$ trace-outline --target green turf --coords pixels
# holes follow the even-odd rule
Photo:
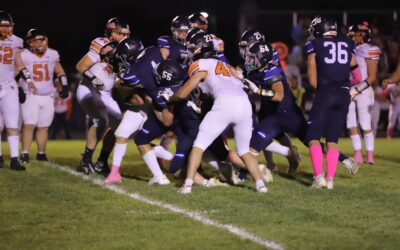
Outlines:
[[[343,166],[339,166],[334,190],[309,190],[312,179],[312,170],[307,150],[296,141],[303,157],[299,172],[294,179],[285,175],[286,159],[275,156],[280,171],[274,174],[274,182],[268,186],[269,194],[254,193],[254,184],[250,179],[238,187],[222,187],[209,189],[195,186],[191,195],[183,196],[176,192],[182,181],[169,176],[174,184],[164,187],[148,187],[147,182],[151,176],[137,154],[136,148],[130,143],[122,170],[125,177],[120,186],[130,192],[137,192],[146,197],[166,202],[180,207],[202,212],[207,216],[222,223],[235,225],[263,238],[281,243],[288,249],[400,249],[400,140],[390,140],[378,139],[376,143],[376,165],[372,167],[363,165],[356,176],[349,175]],[[203,225],[184,216],[119,195],[78,178],[32,161],[25,173],[15,173],[7,168],[0,171],[0,249],[150,249],[261,249],[259,245],[210,226]],[[82,141],[55,141],[48,144],[48,159],[75,168],[79,162],[81,152],[84,146]],[[350,140],[343,139],[340,145],[344,152],[351,153]],[[3,143],[3,149],[7,155],[7,146]]]

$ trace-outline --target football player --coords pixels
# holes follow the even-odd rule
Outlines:
[[[347,124],[355,153],[354,157],[357,163],[361,164],[365,161],[363,159],[361,138],[358,132],[358,123],[361,127],[367,152],[367,164],[374,164],[374,136],[371,125],[371,117],[370,110],[374,102],[374,93],[372,87],[369,87],[354,98],[349,107],[349,112],[347,116]],[[355,55],[362,75],[362,79],[370,85],[376,82],[378,64],[380,53],[380,49],[376,46],[370,44],[370,30],[367,22],[363,22],[352,25],[349,29],[347,36],[352,39],[356,46],[355,51]],[[351,83],[357,84],[353,81],[353,79]]]
[[[114,41],[106,43],[100,50],[101,62],[97,63],[90,67],[89,71],[85,74],[90,74],[102,81],[103,85],[96,85],[87,79],[85,77],[78,87],[76,95],[79,103],[96,126],[95,140],[87,141],[93,143],[92,147],[95,148],[97,143],[103,138],[108,130],[111,129],[115,130],[122,118],[121,111],[117,103],[112,97],[111,92],[116,80],[116,75],[112,69],[118,65],[113,64],[112,58],[114,57],[118,43]],[[91,164],[82,164],[83,171],[87,174],[92,174],[95,170]]]
[[[199,131],[190,154],[185,182],[179,192],[184,194],[191,193],[195,175],[202,159],[203,153],[210,145],[223,131],[228,125],[233,124],[235,142],[238,153],[256,182],[256,190],[259,192],[267,192],[265,185],[258,167],[257,159],[250,153],[249,144],[251,136],[252,124],[252,108],[246,93],[243,90],[243,83],[239,80],[233,67],[219,60],[214,49],[213,38],[211,35],[204,33],[199,33],[190,38],[188,48],[195,62],[190,65],[189,72],[189,78],[182,87],[173,95],[169,99],[170,102],[178,102],[183,100],[188,97],[193,90],[198,86],[203,92],[212,96],[215,100],[212,109],[205,116],[200,125]],[[235,109],[235,113],[230,111]]]
[[[312,184],[312,188],[320,188],[325,187],[329,189],[333,189],[333,181],[336,171],[339,155],[338,144],[338,139],[342,132],[342,124],[344,124],[350,103],[350,84],[349,80],[350,72],[354,79],[355,83],[361,81],[361,76],[353,50],[353,42],[347,37],[338,35],[337,30],[337,24],[335,20],[322,17],[316,17],[311,23],[309,28],[310,36],[309,42],[306,43],[306,49],[308,56],[308,76],[310,84],[317,89],[317,93],[314,99],[313,104],[307,124],[306,142],[308,142],[310,155],[314,170],[314,180]],[[323,151],[319,140],[324,136],[327,144],[326,163],[327,174],[325,179],[323,171]]]
[[[128,23],[117,17],[113,17],[106,22],[104,37],[96,37],[91,43],[89,50],[81,59],[76,66],[77,71],[82,74],[83,78],[90,82],[95,86],[99,88],[103,88],[104,84],[100,79],[91,73],[90,67],[97,63],[101,62],[100,54],[100,50],[104,45],[110,41],[114,41],[118,42],[130,36],[130,27]],[[109,169],[107,164],[107,160],[113,148],[115,138],[112,131],[106,134],[98,160],[93,167],[92,156],[95,149],[96,141],[96,128],[94,124],[89,124],[89,129],[87,135],[87,144],[81,160],[80,164],[83,169],[94,169],[98,172],[107,172]]]
[[[10,150],[10,168],[13,170],[25,170],[25,167],[21,165],[18,158],[19,156],[19,127],[18,123],[20,112],[19,95],[22,101],[25,97],[22,88],[18,88],[15,79],[15,73],[17,73],[18,77],[22,77],[27,83],[31,92],[35,94],[37,90],[34,85],[28,70],[25,67],[20,57],[20,51],[23,47],[23,40],[13,34],[14,24],[13,19],[9,13],[4,11],[0,11],[0,93],[0,109],[2,118],[7,131],[7,138]],[[3,156],[0,153],[0,167],[2,168],[4,164]]]
[[[189,16],[189,19],[191,23],[191,27],[194,28],[198,28],[202,30],[207,33],[208,31],[208,22],[207,17],[200,13],[194,13]],[[224,41],[213,34],[210,34],[212,38],[212,42],[214,47],[214,50],[217,51],[217,56],[219,60],[226,62],[228,62],[224,54]]]
[[[53,74],[57,76],[62,86],[62,90],[58,93],[61,98],[68,98],[68,83],[65,72],[60,62],[60,57],[57,51],[48,47],[48,38],[46,33],[38,29],[30,29],[26,35],[26,43],[28,47],[21,52],[21,59],[32,77],[33,83],[37,89],[37,93],[30,93],[27,83],[23,81],[23,88],[26,94],[26,100],[21,104],[21,108],[23,124],[22,150],[20,159],[22,163],[28,163],[30,148],[32,142],[34,129],[36,128],[36,135],[37,151],[36,159],[40,161],[47,161],[46,150],[46,145],[48,137],[48,129],[52,122],[54,115],[54,96],[53,98],[54,89]]]

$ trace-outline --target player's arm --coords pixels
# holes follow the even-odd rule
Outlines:
[[[69,88],[68,87],[68,82],[65,71],[60,62],[57,62],[55,65],[54,69],[55,73],[59,80],[61,84],[62,88],[60,92],[59,91],[59,96],[64,99],[68,97]]]
[[[29,72],[26,68],[21,56],[21,52],[24,50],[18,50],[15,57],[15,67],[17,74],[18,78],[21,78],[25,80],[28,85],[28,87],[33,94],[37,94],[38,91],[32,80]]]
[[[390,84],[396,83],[396,82],[400,80],[400,60],[399,62],[396,69],[391,75],[389,78],[383,80],[382,83],[382,87],[385,88]]]
[[[375,83],[377,79],[378,61],[370,59],[365,59],[367,67],[368,76],[367,79],[366,79],[369,84],[371,84]]]
[[[199,71],[195,73],[184,83],[184,84],[176,93],[169,98],[169,102],[178,102],[183,100],[187,98],[193,90],[197,87],[200,82],[207,78],[207,72],[205,71]]]
[[[172,125],[174,117],[174,115],[172,111],[168,108],[166,108],[161,111],[162,112],[154,110],[154,112],[156,116],[161,122],[164,126],[168,127]]]
[[[310,53],[308,56],[307,65],[307,69],[308,79],[310,84],[313,88],[317,88],[317,71],[316,58],[316,54],[314,53]]]
[[[89,55],[86,54],[86,55],[82,57],[80,61],[76,64],[76,69],[79,73],[84,74],[84,72],[90,68],[95,62],[93,62]]]
[[[169,49],[165,48],[160,48],[160,51],[164,60],[167,60],[169,55]]]

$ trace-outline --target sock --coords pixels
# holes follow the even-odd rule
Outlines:
[[[112,167],[120,167],[121,165],[122,160],[126,152],[127,146],[127,144],[122,144],[116,143],[114,147],[113,159],[112,163]]]
[[[184,186],[192,186],[193,184],[193,180],[191,179],[187,179],[186,177],[184,184]]]
[[[10,157],[14,158],[15,157],[19,158],[18,157],[19,153],[19,136],[8,136],[7,138],[10,150]]]
[[[44,154],[46,153],[42,151],[38,151],[37,154]]]
[[[361,138],[360,135],[356,134],[358,135],[352,135],[350,136],[351,138],[352,143],[354,151],[360,151],[362,148],[361,142]]]
[[[323,170],[323,156],[322,149],[320,145],[311,145],[309,149],[310,157],[313,165],[314,171],[314,176],[316,177],[322,174]]]
[[[163,175],[163,173],[157,161],[157,158],[154,150],[151,150],[149,151],[143,155],[142,156],[143,159],[149,169],[152,173],[154,177],[157,177]]]
[[[115,143],[115,139],[114,130],[109,130],[103,139],[102,148],[100,154],[98,158],[98,161],[105,162],[107,162],[110,155],[114,147]]]
[[[153,148],[157,157],[158,158],[165,159],[163,160],[171,161],[174,156],[172,153],[165,149],[161,146],[158,146],[158,145],[154,147]]]
[[[83,160],[92,161],[92,157],[94,150],[92,149],[90,149],[86,147],[85,146],[85,150],[82,158]]]
[[[333,179],[335,175],[338,163],[338,159],[339,153],[338,149],[329,149],[327,152],[326,158],[327,172],[326,178],[329,179],[333,180]]]
[[[279,153],[280,154],[284,156],[287,156],[289,152],[289,148],[282,145],[274,141],[272,141],[265,149],[271,152]]]
[[[2,156],[2,149],[1,136],[1,132],[3,131],[0,131],[0,156]]]
[[[209,181],[208,179],[204,179],[202,183],[203,186],[207,186],[207,185]]]
[[[27,151],[22,151],[21,154],[29,154],[29,152]]]
[[[393,128],[387,128],[387,137],[391,138],[393,135]]]
[[[364,139],[367,152],[368,151],[374,151],[374,138],[375,140],[373,132],[371,132],[369,133],[364,134]]]
[[[262,187],[265,186],[264,182],[261,178],[260,180],[256,180],[256,188],[257,190]]]
[[[348,156],[340,152],[339,153],[339,161],[342,162],[350,157],[348,157]]]

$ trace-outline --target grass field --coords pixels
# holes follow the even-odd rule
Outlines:
[[[349,175],[343,165],[339,166],[334,190],[309,190],[312,179],[312,169],[307,150],[296,141],[303,158],[300,169],[295,178],[290,178],[284,174],[286,169],[286,159],[275,156],[280,170],[274,174],[274,182],[268,185],[269,193],[265,194],[254,193],[254,182],[249,179],[240,187],[220,187],[209,189],[195,186],[191,195],[185,196],[176,193],[182,181],[169,176],[173,185],[149,187],[146,183],[152,176],[138,156],[135,146],[130,144],[122,169],[125,178],[119,187],[129,192],[136,192],[146,198],[174,205],[181,208],[197,212],[219,223],[234,225],[266,240],[275,242],[287,249],[400,249],[400,140],[378,139],[376,143],[376,165],[372,167],[363,165],[356,176]],[[250,240],[244,240],[226,230],[203,224],[184,215],[119,194],[50,166],[33,161],[27,166],[27,172],[15,172],[8,169],[8,160],[7,165],[0,173],[0,249],[210,249],[261,249],[265,247]],[[48,156],[51,161],[75,169],[79,162],[84,141],[51,141],[48,146]],[[351,153],[350,141],[342,138],[341,147],[345,153]],[[7,155],[7,145],[3,144],[4,155]],[[91,179],[104,177],[95,175]],[[208,170],[207,175],[215,174]]]

